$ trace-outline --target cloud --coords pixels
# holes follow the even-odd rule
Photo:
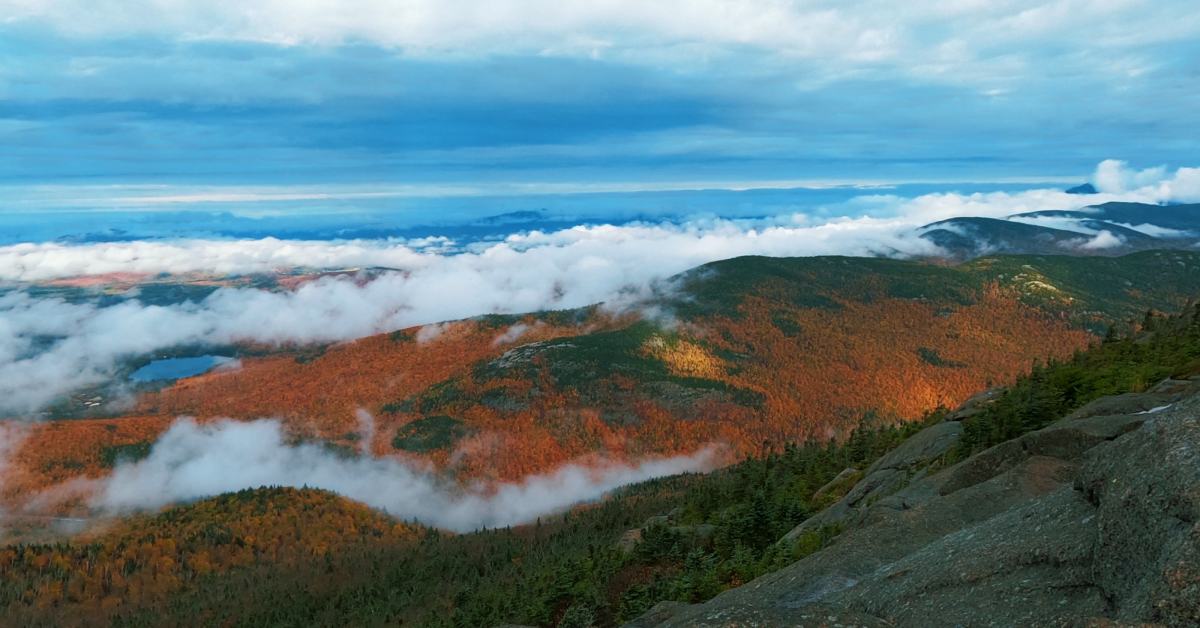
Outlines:
[[[1159,167],[1151,168],[1139,171],[1129,169],[1124,161],[1108,159],[1099,164],[1093,176],[1093,183],[1100,192],[1119,193],[1143,187],[1161,180],[1165,177],[1165,167]]]
[[[1181,167],[1172,173],[1164,166],[1153,167],[1139,170],[1132,168],[1124,161],[1109,159],[1102,162],[1097,168],[1093,176],[1093,183],[1100,192],[1115,194],[1130,194],[1149,199],[1153,202],[1178,202],[1189,203],[1200,202],[1200,168]]]
[[[762,225],[748,227],[727,221],[682,225],[672,224],[580,227],[555,232],[521,234],[456,255],[419,252],[386,243],[337,243],[261,241],[141,242],[64,247],[59,245],[20,245],[0,250],[0,277],[25,280],[92,272],[248,272],[289,265],[394,265],[402,268],[364,282],[352,277],[325,277],[288,292],[224,288],[201,301],[165,306],[145,305],[133,300],[109,306],[36,297],[19,290],[0,297],[0,407],[26,414],[69,391],[106,380],[122,359],[177,345],[250,341],[279,344],[341,341],[415,325],[426,325],[418,336],[430,341],[441,328],[432,324],[489,313],[510,313],[579,307],[600,302],[708,261],[747,254],[784,255],[841,254],[868,255],[915,255],[935,252],[932,245],[904,231],[902,221],[864,218],[803,227]]]
[[[1182,1],[1154,3],[1017,0],[1000,3],[956,3],[953,11],[925,3],[750,0],[552,2],[548,0],[315,2],[159,0],[90,3],[73,0],[0,0],[0,40],[8,43],[0,90],[7,97],[0,121],[0,178],[19,183],[81,181],[231,185],[369,181],[436,184],[458,174],[462,179],[548,181],[569,173],[584,180],[727,178],[841,177],[862,172],[899,179],[1081,174],[1094,165],[1096,146],[1119,147],[1129,156],[1162,163],[1190,159],[1196,150],[1185,113],[1196,109],[1199,91],[1187,79],[1200,40],[1196,20],[1181,20]],[[156,202],[288,202],[327,206],[389,201],[372,195],[329,198],[319,191],[200,190],[196,193],[153,193]]]
[[[955,64],[988,62],[1022,42],[1027,50],[1043,52],[1036,44],[1058,40],[1094,49],[1131,49],[1148,44],[1185,39],[1197,31],[1195,21],[1178,19],[1183,6],[1175,3],[1089,2],[1082,0],[1018,0],[1002,3],[917,3],[901,7],[879,0],[848,4],[825,0],[663,0],[651,3],[621,0],[317,0],[298,4],[284,0],[130,0],[98,6],[79,0],[2,0],[0,10],[10,23],[35,22],[81,38],[151,36],[180,41],[230,40],[264,42],[286,46],[331,46],[367,42],[413,55],[523,54],[601,56],[640,51],[654,62],[676,60],[726,47],[748,47],[865,66],[902,58],[929,73],[946,73]],[[1112,56],[1103,60],[1127,74],[1145,70],[1148,63]],[[83,76],[103,62],[82,60],[72,69]]]
[[[1134,225],[1134,224],[1115,222],[1116,225],[1127,228],[1158,238],[1182,238],[1194,235],[1191,231],[1169,228],[1147,223]]]
[[[1125,244],[1125,240],[1118,236],[1107,230],[1101,230],[1091,239],[1079,245],[1080,248],[1087,250],[1102,250],[1121,246]]]
[[[443,329],[437,323],[493,313],[514,313],[580,307],[605,301],[620,309],[645,296],[653,283],[707,262],[743,255],[791,256],[836,255],[912,257],[939,253],[932,243],[919,237],[914,228],[935,220],[963,215],[1002,216],[1016,212],[1079,207],[1080,197],[1051,189],[1015,193],[935,194],[909,199],[877,195],[864,196],[836,209],[859,217],[818,218],[809,214],[789,214],[763,219],[699,219],[686,222],[588,226],[514,234],[499,242],[478,242],[457,253],[415,249],[392,241],[311,242],[275,240],[191,240],[67,245],[48,243],[0,247],[0,279],[23,281],[69,276],[83,272],[189,272],[246,273],[286,267],[387,266],[397,270],[370,277],[326,276],[289,291],[223,287],[200,301],[156,307],[131,300],[112,305],[35,296],[19,289],[0,295],[0,410],[28,416],[64,393],[111,379],[122,360],[179,345],[255,342],[273,344],[336,342],[413,326],[423,326],[418,339],[429,342]],[[1085,200],[1152,199],[1161,189],[1099,195]],[[1107,240],[1094,239],[1091,246],[1102,247]]]
[[[223,493],[262,486],[310,487],[329,490],[402,518],[460,532],[525,523],[566,509],[577,503],[595,500],[614,488],[656,477],[711,469],[717,461],[717,450],[710,448],[689,456],[647,459],[633,464],[601,459],[565,466],[546,474],[530,476],[520,482],[495,486],[475,485],[463,487],[393,459],[368,457],[346,457],[314,444],[289,445],[282,424],[276,420],[222,421],[200,425],[189,419],[180,419],[154,444],[147,459],[117,466],[109,476],[74,488],[91,492],[92,507],[114,513],[156,509],[171,503],[190,501]]]
[[[301,267],[328,269],[361,266],[408,267],[421,264],[424,258],[411,247],[374,241],[330,242],[307,242],[268,238],[260,240],[184,240],[172,242],[134,241],[77,246],[54,243],[24,243],[0,248],[0,279],[32,281],[81,275],[95,275],[119,272],[155,273],[165,272],[182,273],[199,271],[223,274],[263,273],[281,269]]]
[[[448,330],[452,323],[433,323],[425,325],[418,329],[415,335],[416,342],[420,344],[426,344],[435,340]]]
[[[493,346],[497,346],[505,344],[510,344],[517,341],[532,329],[543,325],[542,321],[537,321],[533,326],[523,323],[517,323],[510,326],[503,332],[495,337],[492,342]]]
[[[374,416],[369,412],[361,407],[355,410],[355,415],[358,422],[358,430],[357,434],[359,441],[359,450],[360,454],[368,456],[372,454],[372,449],[376,431],[376,424]]]
[[[844,12],[829,7],[778,0],[665,0],[653,3],[619,0],[562,1],[548,0],[354,0],[337,2],[322,0],[300,4],[278,0],[200,2],[188,0],[159,1],[137,0],[108,5],[102,10],[83,2],[38,0],[0,1],[0,9],[10,21],[27,20],[50,24],[64,32],[85,37],[151,35],[181,40],[216,39],[262,42],[283,45],[339,45],[361,41],[403,50],[409,54],[461,54],[498,53],[599,55],[632,47],[643,49],[692,44],[765,47],[798,55],[836,55],[869,62],[891,55],[893,42],[892,27],[886,20],[867,20],[869,13]]]
[[[1012,221],[1046,228],[1077,232],[1090,235],[1094,235],[1099,230],[1094,227],[1089,225],[1086,220],[1074,217],[1054,216],[1012,216]]]

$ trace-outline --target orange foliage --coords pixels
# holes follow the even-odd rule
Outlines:
[[[91,624],[124,606],[145,608],[161,602],[191,582],[208,574],[254,564],[273,564],[285,568],[301,560],[343,551],[352,546],[396,544],[416,540],[415,530],[369,508],[322,491],[279,488],[233,493],[170,510],[158,515],[131,519],[100,533],[87,535],[70,544],[11,546],[0,548],[0,582],[17,601],[5,611],[16,615],[39,609],[62,608],[55,620],[57,625]]]
[[[766,408],[753,433],[753,439],[786,440],[835,437],[853,429],[864,412],[877,412],[886,418],[911,419],[939,406],[953,407],[985,387],[1006,384],[1037,361],[1065,357],[1091,343],[1093,336],[1025,305],[992,286],[974,304],[943,310],[925,302],[900,299],[879,300],[871,303],[843,302],[841,309],[800,309],[792,314],[802,332],[790,338],[771,323],[772,303],[751,296],[740,309],[742,319],[717,321],[716,327],[724,334],[716,343],[736,352],[752,346],[755,359],[745,361],[740,372],[728,378],[735,384],[756,388],[766,393]]]
[[[20,437],[20,446],[7,462],[0,488],[0,504],[14,505],[49,487],[77,477],[99,477],[107,471],[102,458],[106,447],[154,442],[169,426],[174,418],[163,416],[132,416],[115,419],[82,419],[33,423],[15,431]]]

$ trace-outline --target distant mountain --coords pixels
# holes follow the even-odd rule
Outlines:
[[[1110,202],[1075,210],[1048,210],[1024,213],[1015,215],[1009,218],[1054,218],[1089,219],[1134,226],[1147,225],[1168,229],[1189,232],[1192,236],[1200,232],[1200,203],[1164,205],[1126,202]]]
[[[1114,202],[1072,210],[1049,210],[1023,213],[1001,218],[967,217],[954,218],[925,225],[918,230],[921,237],[937,245],[953,259],[968,259],[989,254],[1062,254],[1116,256],[1152,249],[1190,248],[1200,242],[1200,204],[1163,206],[1138,203],[1118,203]]]
[[[1094,194],[1098,193],[1097,189],[1090,183],[1085,183],[1080,185],[1072,187],[1066,190],[1067,194],[1086,195]]]
[[[534,223],[547,221],[548,219],[544,212],[539,210],[522,210],[493,215],[474,221],[473,224],[492,225],[508,225]]]
[[[1075,250],[1091,239],[1083,233],[1034,225],[1003,219],[975,217],[945,219],[922,228],[922,236],[958,258],[970,258],[993,253],[1028,254],[1061,254]],[[1121,246],[1111,254],[1128,253],[1127,247]]]

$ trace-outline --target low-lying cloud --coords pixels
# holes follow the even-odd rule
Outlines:
[[[717,449],[709,448],[688,456],[647,459],[634,464],[605,460],[565,466],[546,474],[530,476],[519,482],[495,486],[473,485],[464,487],[394,459],[365,456],[347,457],[315,444],[290,445],[281,422],[267,419],[248,422],[225,420],[201,425],[190,419],[180,419],[155,443],[147,459],[118,465],[109,477],[90,482],[92,507],[110,513],[151,510],[173,503],[190,501],[223,493],[262,486],[307,487],[325,489],[385,511],[393,516],[459,532],[525,523],[564,510],[577,503],[595,500],[617,487],[667,475],[711,469],[717,461]]]
[[[0,295],[0,414],[30,416],[62,394],[111,379],[122,360],[181,345],[253,342],[272,344],[335,342],[423,324],[418,340],[430,341],[442,330],[436,323],[486,314],[573,308],[600,302],[620,303],[647,292],[647,286],[700,264],[741,255],[803,256],[828,254],[905,257],[938,254],[939,250],[914,230],[924,223],[957,216],[1000,216],[1047,209],[1069,209],[1110,200],[1158,201],[1188,199],[1198,169],[1154,170],[1128,175],[1120,162],[1104,162],[1094,177],[1100,187],[1114,192],[1082,197],[1048,189],[1013,193],[933,194],[908,199],[884,195],[864,195],[836,208],[851,217],[824,219],[801,213],[754,220],[698,219],[678,224],[670,223],[582,226],[555,231],[518,233],[501,241],[471,244],[455,254],[416,248],[394,241],[181,240],[85,244],[29,243],[0,248],[0,280],[25,282],[99,273],[251,273],[283,268],[385,267],[395,269],[370,277],[328,276],[287,291],[223,287],[201,301],[158,306],[131,300],[110,306],[37,296],[20,289]],[[1088,233],[1090,246],[1102,247],[1112,242]]]
[[[1087,250],[1101,250],[1113,248],[1121,246],[1125,244],[1125,240],[1119,236],[1107,230],[1100,230],[1095,236],[1079,245],[1080,248]]]

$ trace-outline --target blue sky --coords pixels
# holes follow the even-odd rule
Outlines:
[[[695,0],[556,2],[545,0],[345,0],[341,2],[151,0],[0,0],[0,198],[13,206],[72,187],[117,184],[225,187],[325,185],[361,192],[388,185],[556,185],[726,186],[768,181],[985,181],[1085,177],[1102,158],[1121,158],[1135,165],[1195,166],[1200,134],[1200,13],[1187,1],[1090,0],[1012,0],[924,3]]]

